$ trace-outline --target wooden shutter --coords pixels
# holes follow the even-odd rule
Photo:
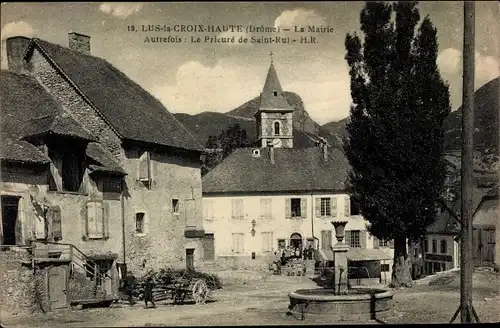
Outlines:
[[[286,198],[285,201],[285,217],[286,219],[290,219],[292,218],[291,209],[291,198]]]
[[[307,198],[301,198],[301,218],[307,218]]]
[[[337,199],[335,197],[331,197],[330,200],[330,208],[332,218],[337,216]]]
[[[327,233],[327,243],[329,249],[332,245],[332,230],[328,230]]]
[[[317,218],[321,217],[321,198],[315,198],[315,215]]]
[[[360,230],[360,246],[362,249],[366,249],[367,248],[366,246],[367,232],[366,230],[362,230],[361,232]]]
[[[89,238],[102,238],[103,236],[104,223],[103,222],[103,210],[101,202],[89,202],[87,205],[87,233]]]
[[[49,212],[51,212],[52,232],[52,237],[56,240],[61,240],[62,238],[62,230],[61,215],[61,211],[59,206],[55,205],[50,207]]]
[[[237,219],[237,200],[233,199],[231,200],[232,210],[232,219]]]
[[[350,216],[350,198],[346,196],[344,199],[344,206],[345,206],[344,210],[344,214],[346,217]]]
[[[379,239],[377,237],[373,236],[373,245],[374,249],[378,249],[379,247]]]
[[[150,153],[146,150],[141,156],[139,159],[139,180],[143,181],[147,181],[150,180]]]
[[[109,238],[109,215],[106,215],[106,209],[104,205],[102,211],[103,230],[103,237],[105,238]],[[109,212],[109,207],[108,209],[108,214]]]

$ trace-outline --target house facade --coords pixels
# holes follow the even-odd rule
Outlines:
[[[375,261],[379,263],[379,277],[380,279],[380,260],[392,259],[392,250],[388,243],[379,243],[367,232],[365,219],[355,213],[351,213],[351,201],[344,184],[347,177],[348,161],[339,149],[331,148],[322,140],[318,140],[318,147],[293,148],[292,121],[293,117],[291,108],[285,98],[273,64],[271,63],[261,96],[261,102],[256,113],[257,140],[254,148],[237,149],[212,170],[203,177],[203,212],[205,235],[204,242],[205,262],[216,266],[238,268],[267,268],[270,262],[276,257],[275,252],[286,247],[298,248],[301,253],[306,248],[312,247],[327,260],[332,256],[330,247],[336,243],[332,220],[348,220],[346,227],[346,242],[352,246],[350,252],[352,262]],[[383,266],[389,281],[392,264]]]
[[[161,103],[103,59],[90,55],[90,37],[76,33],[69,33],[69,48],[35,38],[13,37],[6,40],[9,71],[1,71],[2,83],[2,177],[1,182],[2,208],[2,256],[32,253],[39,263],[60,263],[63,268],[47,276],[59,276],[62,282],[79,270],[87,278],[104,287],[103,292],[107,298],[116,297],[119,279],[129,270],[139,277],[151,269],[166,267],[198,267],[203,265],[201,187],[200,156],[203,149],[192,136]],[[62,299],[51,303],[66,307],[71,297],[62,295],[65,286],[61,283],[61,292],[53,297]],[[8,285],[8,277],[2,277],[2,287]],[[15,297],[6,297],[2,303],[10,299],[15,301]]]

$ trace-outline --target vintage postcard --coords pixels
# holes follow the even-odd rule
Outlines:
[[[86,327],[264,325],[372,323],[400,323],[497,322],[500,308],[500,234],[498,186],[499,122],[499,5],[496,1],[482,2],[361,2],[324,2],[38,2],[5,2],[1,3],[0,168],[1,219],[0,224],[0,320],[2,327]]]

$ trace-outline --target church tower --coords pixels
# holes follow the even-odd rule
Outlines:
[[[259,108],[255,115],[257,126],[257,145],[261,147],[267,147],[269,141],[276,148],[282,147],[285,148],[293,148],[293,109],[288,102],[282,89],[271,56],[271,62],[262,93],[261,92]]]

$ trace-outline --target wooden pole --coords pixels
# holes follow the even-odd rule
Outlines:
[[[473,183],[472,179],[473,167],[473,152],[474,110],[475,46],[475,1],[464,1],[464,25],[463,48],[463,83],[462,130],[461,182],[461,219],[463,225],[461,243],[461,271],[460,275],[461,281],[460,297],[461,319],[461,323],[472,323],[472,276],[473,272],[472,245],[472,193]]]

